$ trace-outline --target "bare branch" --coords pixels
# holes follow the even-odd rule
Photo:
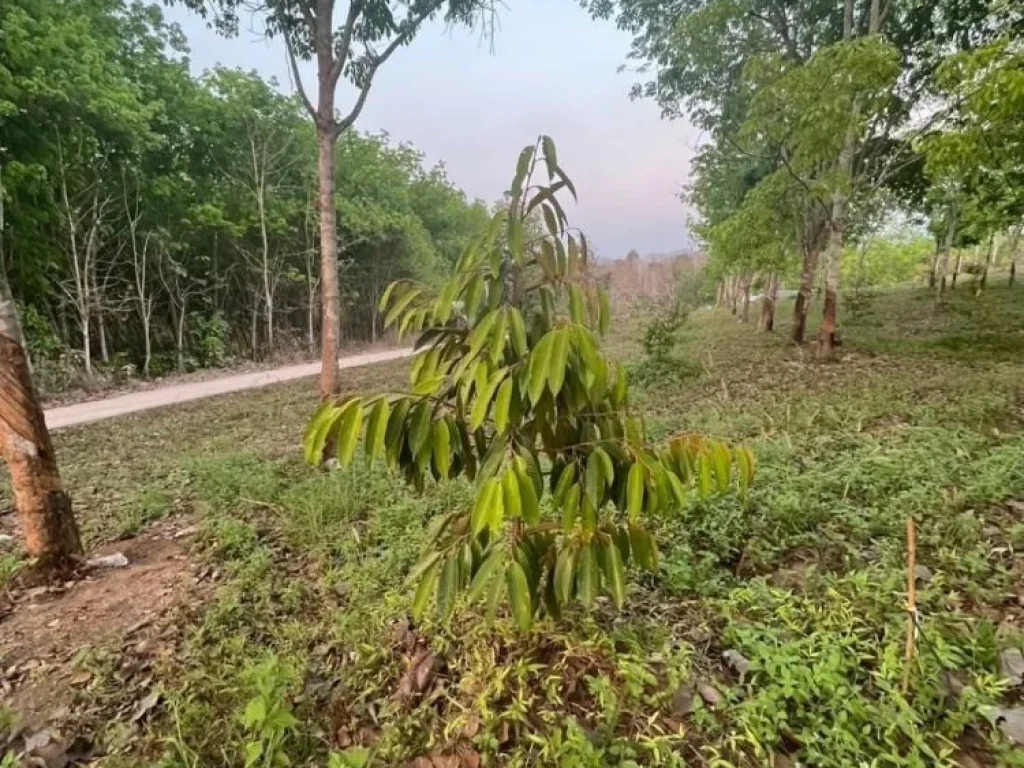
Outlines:
[[[303,85],[290,35],[286,33],[284,36],[292,76],[294,80],[294,84],[307,111],[312,119],[317,119],[317,113],[308,96]]]
[[[361,0],[351,0],[348,12],[332,67],[328,77],[328,86],[333,92],[348,60],[356,22],[363,9],[363,4]]]

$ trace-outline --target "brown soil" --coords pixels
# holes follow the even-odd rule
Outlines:
[[[193,530],[184,520],[168,520],[150,526],[136,538],[113,543],[89,554],[93,557],[120,552],[130,561],[127,567],[92,569],[82,579],[55,586],[30,589],[10,595],[9,615],[0,622],[0,705],[11,709],[21,730],[28,733],[66,716],[78,693],[90,685],[93,675],[84,659],[130,647],[138,656],[160,656],[169,637],[172,609],[182,603],[196,581],[185,547]]]

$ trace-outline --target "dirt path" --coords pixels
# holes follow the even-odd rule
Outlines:
[[[312,376],[319,374],[320,362],[288,366],[272,370],[232,375],[194,383],[180,384],[103,399],[47,409],[45,415],[47,426],[51,430],[97,421],[126,414],[233,392],[241,391]],[[341,369],[352,368],[394,360],[410,356],[412,349],[399,349],[355,355],[339,358],[338,364]]]

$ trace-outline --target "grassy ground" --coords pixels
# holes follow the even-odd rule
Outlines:
[[[371,749],[375,766],[862,765],[1024,764],[1024,760],[985,719],[986,706],[1018,700],[997,673],[999,653],[1024,638],[1024,482],[1024,290],[993,289],[981,299],[960,288],[944,308],[916,289],[880,294],[844,316],[842,361],[822,366],[784,340],[792,303],[783,303],[776,336],[758,334],[724,313],[698,311],[680,329],[672,363],[653,364],[639,359],[640,319],[620,323],[614,353],[634,361],[639,400],[655,437],[689,429],[749,444],[758,456],[758,478],[749,498],[721,497],[675,511],[659,523],[663,557],[659,574],[633,582],[626,612],[618,615],[606,605],[524,638],[502,617],[489,624],[464,609],[448,627],[406,622],[411,597],[402,582],[424,546],[431,517],[468,499],[469,489],[455,482],[415,495],[384,470],[359,463],[351,470],[323,474],[302,466],[298,453],[302,429],[314,401],[307,382],[84,427],[58,436],[58,450],[89,542],[94,545],[134,533],[166,515],[191,515],[202,530],[190,556],[215,574],[214,585],[179,615],[176,647],[148,672],[162,693],[158,705],[135,720],[97,716],[114,710],[128,670],[114,655],[79,698],[68,727],[84,728],[107,765],[248,765],[315,764],[360,765],[361,748]],[[903,662],[906,632],[904,532],[908,517],[917,522],[920,630],[914,663]],[[350,373],[348,384],[363,391],[401,386],[405,363]]]

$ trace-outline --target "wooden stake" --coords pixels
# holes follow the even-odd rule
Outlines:
[[[905,665],[902,686],[902,690],[905,695],[909,688],[911,665],[915,652],[916,618],[916,534],[914,520],[908,517],[906,528],[907,591],[907,631],[905,651]]]

